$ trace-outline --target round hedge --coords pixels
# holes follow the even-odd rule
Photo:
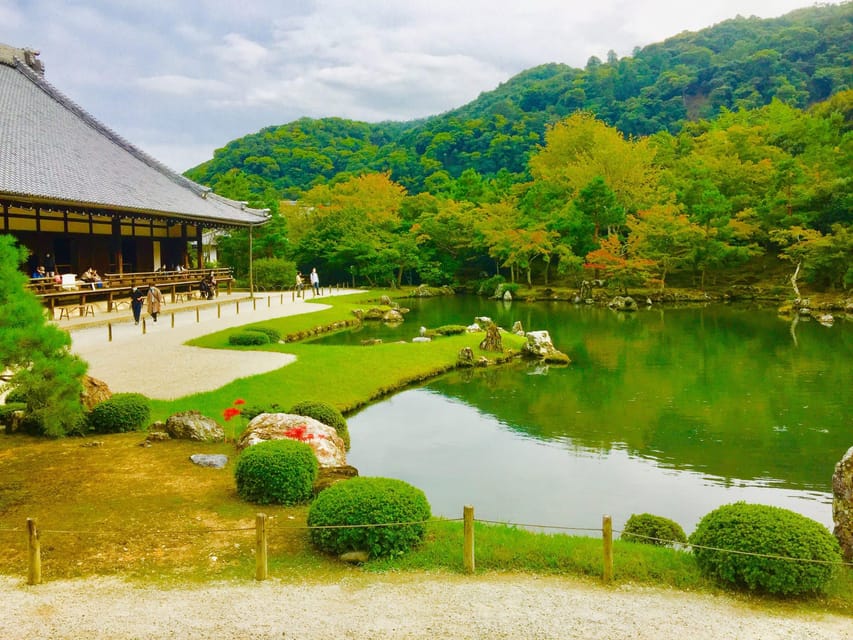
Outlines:
[[[264,333],[259,331],[251,331],[247,330],[228,335],[228,341],[230,345],[243,346],[253,346],[269,344],[270,340],[268,336]]]
[[[350,437],[346,420],[339,410],[327,403],[319,401],[301,401],[292,406],[289,413],[312,418],[334,429],[344,442],[346,450],[350,449]]]
[[[258,332],[266,335],[270,343],[278,343],[281,339],[281,335],[279,331],[273,328],[269,327],[261,326],[255,327],[248,327],[244,330],[251,332]]]
[[[307,520],[309,527],[318,527],[348,525],[403,523],[418,523],[385,527],[311,528],[310,533],[312,543],[320,549],[336,555],[352,551],[367,551],[370,557],[378,557],[400,555],[421,542],[425,535],[425,521],[431,517],[430,506],[424,493],[419,489],[401,480],[375,477],[356,477],[333,485],[319,494],[310,508]]]
[[[451,335],[459,335],[464,333],[467,331],[467,327],[464,325],[444,325],[435,329],[434,331],[436,334],[448,336]]]
[[[716,548],[824,562],[841,562],[841,555],[837,540],[823,525],[797,513],[777,507],[740,502],[720,507],[704,516],[689,539],[691,544]],[[774,594],[789,595],[818,592],[832,577],[835,569],[832,565],[738,554],[699,548],[694,548],[693,552],[701,572],[709,577],[753,590]]]
[[[246,501],[262,504],[275,503],[285,505],[294,505],[309,502],[313,492],[313,485],[318,473],[318,461],[311,447],[306,443],[289,439],[260,442],[245,449],[239,457],[235,467],[235,477],[238,494]]]
[[[150,419],[150,405],[149,400],[146,396],[136,393],[117,393],[105,401],[95,406],[89,414],[89,427],[99,433],[116,433],[133,431],[143,429],[148,426]]]
[[[623,540],[661,546],[669,546],[675,543],[687,543],[687,537],[682,527],[674,521],[664,517],[651,514],[631,514],[623,529],[622,536]]]

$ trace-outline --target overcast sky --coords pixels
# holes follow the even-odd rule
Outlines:
[[[687,30],[694,31],[736,16],[776,17],[812,3],[805,0],[483,0],[0,0],[0,43],[40,50],[47,80],[120,135],[175,170],[183,171],[212,157],[214,149],[238,137],[303,117],[337,116],[370,122],[419,118],[459,107],[523,70],[550,61],[582,68],[591,55],[604,59],[610,49],[622,57],[641,47]]]

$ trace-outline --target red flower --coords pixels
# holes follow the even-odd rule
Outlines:
[[[223,413],[223,416],[226,421],[230,421],[233,418],[237,416],[241,413],[239,409],[232,407],[226,408]]]
[[[245,400],[239,398],[235,400],[234,400],[233,404],[236,405],[243,405],[245,404]]]

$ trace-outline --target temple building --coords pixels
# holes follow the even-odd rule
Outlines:
[[[259,226],[267,221],[269,211],[249,208],[245,204],[215,195],[210,189],[179,175],[114,133],[46,81],[43,66],[36,51],[0,45],[0,233],[10,234],[31,251],[29,269],[53,263],[57,273],[79,273],[92,266],[102,273],[149,272],[177,266],[203,268],[203,239],[208,231]]]

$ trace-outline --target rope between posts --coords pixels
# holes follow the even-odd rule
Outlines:
[[[825,565],[853,567],[853,562],[833,561],[794,557],[693,544],[629,532],[626,536],[625,530],[614,530],[613,533],[621,534],[626,541],[632,538],[647,540],[693,549],[697,549],[776,560]],[[364,529],[384,527],[398,527],[418,525],[427,525],[448,522],[460,522],[464,518],[443,518],[401,522],[330,525],[287,525],[275,527],[276,530],[285,531],[349,529]],[[246,527],[208,529],[164,529],[150,530],[150,534],[197,535],[256,531],[256,526]],[[570,531],[600,532],[601,528],[589,527],[572,527],[475,519],[478,523],[495,525]],[[127,533],[114,530],[78,530],[40,529],[41,534],[90,535],[118,535]],[[15,528],[7,529],[3,528],[0,533],[22,533],[25,529]]]
[[[230,528],[218,529],[152,529],[147,532],[151,534],[166,534],[189,535],[247,531],[254,531],[256,527],[251,527]],[[114,530],[87,531],[85,530],[63,530],[39,529],[40,533],[79,535],[112,535],[125,534],[125,532]]]
[[[567,527],[563,526],[516,523],[505,521],[500,521],[484,520],[475,518],[475,522],[500,525],[519,527],[562,530],[577,531],[593,531],[600,532],[602,528]]]
[[[770,559],[806,563],[819,564],[833,566],[849,566],[853,567],[853,562],[820,560],[816,559],[802,558],[763,553],[721,548],[682,542],[629,532],[627,538],[639,538],[696,549],[715,551],[726,553]],[[613,531],[617,533],[624,535],[624,531]]]

